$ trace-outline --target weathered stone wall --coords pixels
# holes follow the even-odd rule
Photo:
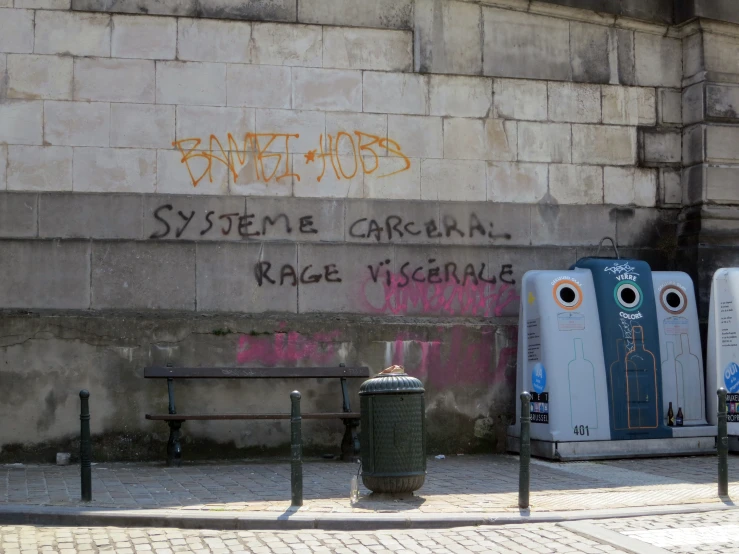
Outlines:
[[[96,459],[163,459],[168,430],[164,423],[144,421],[143,413],[167,413],[167,386],[162,380],[144,382],[142,369],[146,364],[187,363],[200,365],[253,366],[334,365],[341,362],[366,363],[375,368],[400,362],[426,382],[430,447],[446,453],[493,447],[502,448],[511,382],[515,381],[515,327],[470,321],[430,325],[412,321],[389,323],[385,320],[334,317],[329,325],[322,317],[257,317],[121,316],[64,315],[32,317],[8,314],[0,323],[4,368],[3,378],[4,404],[14,409],[0,430],[0,461],[25,458],[51,459],[58,448],[73,448],[78,433],[79,387],[91,389],[92,432],[97,438],[95,448]],[[208,401],[209,408],[224,412],[284,412],[289,404],[289,392],[299,387],[303,393],[303,410],[342,411],[339,380],[326,380],[318,386],[304,388],[302,381],[262,381],[178,382],[175,386],[178,410]],[[289,425],[282,421],[246,422],[189,422],[184,426],[186,458],[202,458],[261,452],[284,452]],[[341,421],[304,421],[305,446],[314,453],[338,453],[343,431]],[[359,409],[356,393],[361,380],[352,380],[353,409]]]
[[[682,264],[696,267],[696,271],[703,310],[702,316],[706,318],[711,279],[715,270],[721,267],[736,267],[739,261],[738,209],[739,197],[737,182],[739,175],[739,67],[736,56],[739,51],[739,26],[701,19],[686,27],[684,43],[683,134],[683,210],[681,215],[680,240],[685,259]],[[716,17],[723,3],[717,2],[712,8],[706,3],[696,2],[696,9],[702,8],[709,17]]]
[[[0,0],[0,310],[0,379],[16,390],[0,408],[0,417],[24,413],[0,433],[3,458],[39,455],[67,442],[75,432],[76,390],[89,385],[99,416],[93,427],[107,456],[149,457],[161,448],[165,426],[147,425],[142,414],[164,407],[164,390],[140,376],[146,364],[288,366],[367,363],[374,371],[397,361],[424,380],[429,391],[429,431],[435,446],[452,449],[499,448],[513,404],[515,333],[521,275],[531,268],[566,268],[606,236],[613,236],[624,254],[647,258],[656,269],[681,268],[696,274],[696,234],[708,205],[735,202],[726,165],[732,164],[733,87],[715,84],[732,71],[733,26],[700,20],[676,28],[673,2],[579,2],[396,0],[149,1],[131,0]],[[278,448],[288,440],[285,426],[274,423],[186,424],[187,437],[211,456],[245,448]],[[242,401],[255,411],[285,408],[289,384],[197,385],[185,385],[182,405],[205,399],[205,409],[237,411]],[[338,444],[338,427],[322,423],[307,435],[316,449]],[[318,383],[303,390],[324,409],[334,409],[330,384]],[[684,249],[677,250],[678,214]]]

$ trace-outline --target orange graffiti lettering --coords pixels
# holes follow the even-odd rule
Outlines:
[[[347,133],[342,131],[337,134],[336,141],[336,157],[339,170],[344,178],[349,179],[353,178],[357,173],[359,164],[356,158],[356,149],[354,143],[353,137]],[[344,171],[338,153],[340,140],[343,136],[347,137],[350,142],[352,150],[354,154],[354,170],[351,175],[347,175]]]
[[[246,133],[240,146],[232,134],[227,133],[227,149],[224,148],[220,140],[214,135],[209,135],[209,146],[207,150],[197,150],[203,141],[199,138],[186,138],[172,143],[182,154],[181,163],[185,163],[194,187],[198,185],[204,177],[208,177],[209,182],[213,182],[213,161],[223,163],[232,174],[235,182],[238,178],[240,170],[246,165],[250,155],[254,161],[254,177],[258,180],[266,183],[273,179],[277,181],[289,177],[296,177],[300,181],[300,176],[290,171],[289,144],[290,138],[299,138],[299,134],[267,133]],[[285,153],[275,152],[267,152],[273,144],[283,138],[285,142]],[[198,174],[191,164],[193,159],[202,159],[206,161],[205,168]],[[265,160],[276,159],[274,167],[271,171],[265,168]],[[280,167],[284,167],[283,172],[277,176]]]
[[[378,136],[357,131],[353,131],[358,140],[356,145],[353,137],[345,131],[340,131],[335,138],[331,135],[327,135],[328,145],[328,152],[323,152],[323,134],[319,139],[319,146],[320,154],[316,155],[316,150],[310,151],[306,157],[306,164],[311,163],[317,159],[322,161],[322,170],[320,176],[316,179],[320,182],[326,171],[326,164],[325,157],[329,158],[337,181],[342,178],[349,179],[353,178],[358,172],[360,165],[364,174],[371,174],[379,168],[382,158],[374,147],[382,150],[386,149],[395,156],[403,159],[404,166],[398,170],[378,176],[378,178],[388,177],[407,170],[411,167],[411,161],[402,151],[401,147],[396,141]],[[348,139],[355,168],[351,174],[345,174],[339,153],[339,143],[343,137],[345,142]],[[374,159],[372,166],[368,168],[365,157],[371,155]]]
[[[394,172],[387,174],[378,177],[388,177],[407,170],[411,167],[410,159],[401,152],[401,148],[398,143],[391,139],[383,139],[380,143],[381,147],[387,144],[388,152],[392,153],[402,158],[406,164],[405,167]]]
[[[253,165],[253,178],[266,183],[292,177],[300,181],[301,177],[294,164],[291,169],[290,140],[299,138],[300,134],[278,133],[245,133],[241,144],[228,132],[225,146],[214,133],[209,135],[207,148],[201,148],[204,142],[201,138],[195,137],[178,140],[172,143],[182,156],[180,162],[185,164],[194,188],[206,177],[209,182],[213,183],[213,162],[224,164],[236,183],[241,171]],[[303,154],[306,164],[321,163],[321,173],[316,178],[319,183],[326,174],[328,160],[336,180],[354,178],[361,170],[364,175],[373,174],[387,158],[380,155],[385,149],[392,157],[402,159],[404,167],[378,176],[378,178],[388,177],[410,169],[411,162],[397,142],[391,139],[354,130],[353,135],[345,131],[339,131],[335,136],[330,134],[318,136],[318,148]],[[344,145],[351,153],[339,157],[339,144]],[[352,157],[353,163],[347,159]]]

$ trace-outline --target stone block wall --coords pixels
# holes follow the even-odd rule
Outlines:
[[[539,30],[538,22],[563,26],[566,72],[547,75],[551,63],[534,55],[530,70],[509,46],[527,38],[494,33],[502,42],[491,49],[511,57],[510,61],[488,57],[491,77],[413,73],[414,36],[410,31],[39,10],[9,9],[2,13],[1,63],[6,76],[0,113],[0,134],[7,171],[0,185],[10,191],[186,194],[512,202],[546,202],[562,204],[610,204],[606,197],[624,199],[613,203],[651,207],[663,203],[670,181],[658,186],[658,172],[647,167],[680,165],[681,145],[673,88],[679,86],[679,77],[658,75],[660,66],[681,53],[679,40],[629,31],[631,41],[648,45],[630,52],[626,65],[638,68],[633,79],[610,75],[610,81],[651,85],[639,87],[507,78],[536,76],[572,80],[576,56],[569,57],[570,21],[485,7],[485,22],[514,30],[506,18],[522,19],[521,33]],[[642,166],[628,193],[603,177],[616,166]],[[573,178],[575,189],[561,191],[563,174]],[[613,58],[606,40],[600,54]],[[447,187],[449,179],[464,182],[462,187]],[[467,73],[459,63],[450,63],[456,73]],[[658,97],[664,107],[658,122]],[[593,26],[606,34],[614,28]]]
[[[739,29],[733,24],[702,19],[688,26],[685,31],[684,48],[684,84],[682,100],[684,118],[683,137],[683,210],[680,220],[680,238],[687,264],[696,265],[700,292],[704,305],[708,300],[713,272],[720,267],[736,267],[739,256],[737,233],[737,206],[739,199],[736,180],[739,175],[739,151],[736,142],[739,132],[738,100],[739,68],[734,54],[739,51]],[[696,1],[693,7],[698,14],[714,17],[722,16],[729,22],[737,18],[723,2],[713,4]]]
[[[0,430],[0,457],[45,456],[50,445],[64,446],[75,431],[72,395],[83,386],[92,386],[93,405],[111,409],[94,427],[109,456],[152,457],[160,450],[163,430],[144,421],[142,414],[162,408],[164,396],[140,376],[146,364],[288,366],[367,364],[374,372],[399,362],[427,383],[432,447],[464,450],[501,447],[514,400],[516,327],[521,276],[529,269],[566,268],[606,236],[613,236],[624,254],[646,258],[658,269],[682,268],[695,273],[694,250],[678,251],[677,227],[685,242],[709,204],[732,203],[734,88],[717,75],[727,75],[733,37],[700,21],[676,27],[663,2],[593,4],[575,1],[333,0],[205,1],[95,0],[0,0],[0,323],[0,374],[5,382],[37,382],[31,396],[14,395],[0,410],[27,413],[29,417]],[[255,422],[235,430],[223,424],[186,425],[189,440],[225,454],[244,448],[276,448],[287,443],[287,428]],[[322,423],[306,439],[318,449],[337,444],[342,426]],[[325,383],[305,389],[329,410]],[[222,407],[237,400],[221,386]],[[190,386],[187,399],[210,398]],[[148,446],[130,450],[126,435]],[[279,405],[280,393],[269,390],[269,401]]]

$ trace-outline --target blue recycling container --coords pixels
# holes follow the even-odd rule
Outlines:
[[[658,323],[651,268],[642,260],[587,257],[577,261],[574,268],[590,269],[593,279],[601,328],[607,383],[611,433],[611,439],[650,439],[672,437],[672,431],[666,424],[663,416],[662,391],[662,371]]]

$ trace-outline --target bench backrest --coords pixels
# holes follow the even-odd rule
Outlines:
[[[196,379],[219,378],[369,378],[369,368],[365,366],[355,367],[314,367],[292,368],[244,368],[240,367],[198,368],[154,366],[144,368],[144,378],[179,378]]]

